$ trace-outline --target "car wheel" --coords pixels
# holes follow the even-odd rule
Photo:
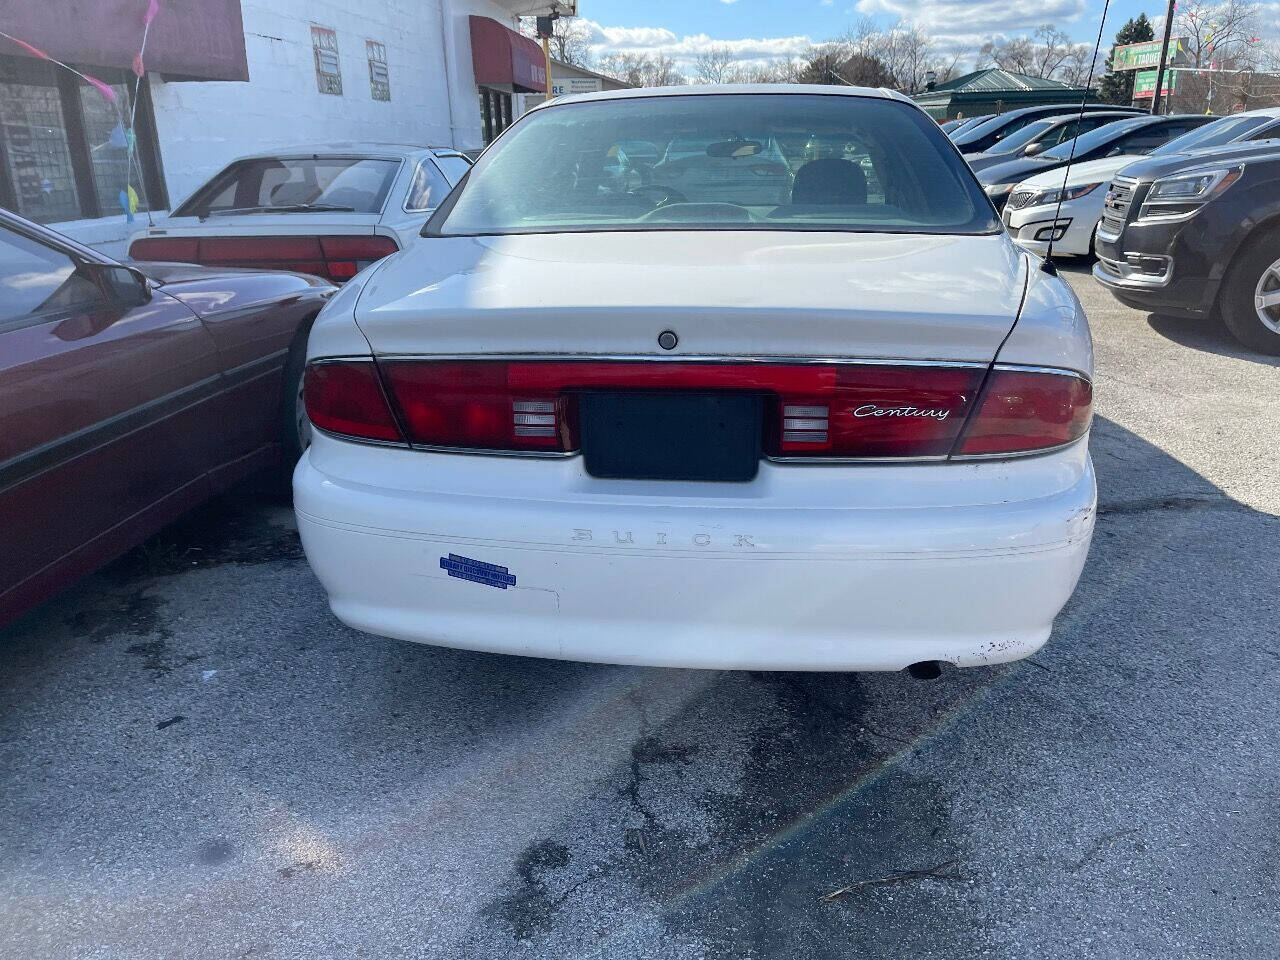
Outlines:
[[[291,349],[285,366],[282,405],[281,443],[283,454],[283,466],[287,474],[291,474],[294,466],[311,443],[312,427],[307,417],[303,397],[303,371],[305,364],[307,337],[310,327],[309,320],[300,332]]]
[[[1273,230],[1259,237],[1246,239],[1244,252],[1239,255],[1227,276],[1222,297],[1222,317],[1228,329],[1239,341],[1252,348],[1269,354],[1280,355],[1280,230]]]

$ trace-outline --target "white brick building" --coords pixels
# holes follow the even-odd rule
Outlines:
[[[130,177],[116,109],[79,78],[0,37],[0,204],[111,252],[119,253],[127,229],[119,195],[128,182],[138,196],[140,209],[163,209],[178,202],[235,156],[280,146],[348,139],[478,148],[510,122],[521,92],[545,90],[545,73],[537,45],[513,33],[520,16],[547,10],[552,0],[202,0],[201,4],[162,2],[148,42],[145,80],[137,103],[137,164]],[[96,23],[76,0],[42,0],[41,4],[19,5],[19,21],[3,29],[113,87],[123,115],[131,115],[134,75],[130,70],[148,0],[111,0]]]

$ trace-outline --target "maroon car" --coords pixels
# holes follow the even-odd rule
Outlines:
[[[310,322],[335,288],[321,279],[285,273],[153,263],[129,267],[0,209],[0,544],[0,625],[9,621],[81,576],[132,547],[183,513],[251,472],[297,456],[305,439],[305,419],[298,416],[298,386]]]

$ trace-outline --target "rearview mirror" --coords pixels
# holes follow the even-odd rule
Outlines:
[[[1044,143],[1034,142],[1027,145],[1023,152],[1025,156],[1030,157],[1038,155],[1046,149]]]
[[[761,152],[763,145],[757,140],[730,140],[715,142],[708,145],[706,152],[710,157],[734,157],[753,156]]]

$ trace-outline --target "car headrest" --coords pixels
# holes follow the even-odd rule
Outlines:
[[[792,189],[792,204],[805,204],[856,205],[866,203],[867,193],[867,183],[865,175],[858,165],[846,159],[827,158],[810,161],[800,168],[795,177]]]

